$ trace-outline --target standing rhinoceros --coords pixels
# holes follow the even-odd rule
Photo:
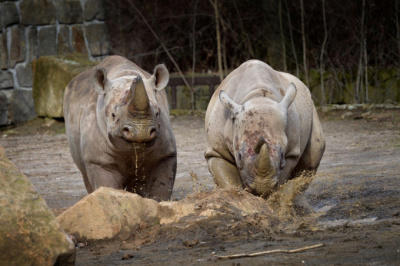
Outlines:
[[[279,185],[294,177],[303,170],[310,170],[315,172],[318,167],[325,148],[325,141],[321,126],[308,88],[297,78],[289,74],[276,71],[267,64],[257,60],[251,60],[244,63],[232,72],[221,84],[213,96],[209,104],[206,115],[205,126],[208,144],[205,154],[209,169],[218,187],[225,187],[229,185],[243,187],[257,195],[267,197]]]
[[[175,139],[171,128],[167,97],[164,89],[169,79],[169,73],[164,65],[157,65],[152,76],[130,61],[120,56],[109,56],[97,66],[82,73],[73,79],[66,88],[64,99],[64,114],[67,136],[72,157],[82,174],[86,188],[89,193],[102,186],[131,191],[145,197],[154,198],[158,200],[166,200],[170,198],[176,174],[177,155]]]

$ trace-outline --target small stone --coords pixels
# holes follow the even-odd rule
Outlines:
[[[25,66],[23,64],[19,64],[16,68],[17,77],[18,81],[18,84],[23,87],[32,87],[33,85],[33,79],[32,68],[32,64],[29,64]]]
[[[121,259],[122,260],[126,260],[136,257],[134,255],[130,253],[127,253],[123,255]]]
[[[78,23],[82,23],[83,21],[83,14],[81,2],[80,0],[69,0],[67,1],[54,1],[58,20],[59,23],[71,24]]]
[[[98,56],[105,55],[109,54],[110,50],[110,40],[108,30],[105,24],[103,23],[94,23],[85,26],[85,30],[90,51],[92,56]]]
[[[4,31],[4,33],[0,33],[0,51],[2,51],[0,54],[0,69],[2,69],[3,70],[8,68],[8,60],[7,43],[7,35]]]
[[[72,53],[78,53],[87,55],[88,53],[88,51],[86,47],[84,35],[82,26],[80,25],[74,25],[72,26],[71,27],[71,33],[72,31],[71,38],[71,49]]]
[[[104,5],[103,0],[87,0],[84,5],[84,17],[85,21],[90,21],[96,19],[100,20],[104,20],[105,18]]]
[[[37,59],[37,50],[38,44],[37,31],[36,27],[29,27],[28,29],[27,27],[28,35],[28,41],[27,39],[28,45],[28,62],[32,62],[33,60]]]
[[[183,245],[187,247],[191,247],[195,246],[199,244],[199,240],[194,240],[192,241],[185,241],[184,240]]]
[[[20,3],[20,10],[21,24],[26,25],[36,25],[55,24],[55,11],[54,6],[52,0],[22,0]]]
[[[19,15],[17,7],[15,3],[10,2],[6,2],[2,4],[1,9],[1,18],[3,26],[6,27],[13,24],[19,23]]]
[[[16,63],[21,62],[25,60],[26,50],[26,43],[24,33],[24,28],[21,26],[13,26],[11,29],[11,41],[10,50],[9,63],[9,67],[14,68],[16,64]]]
[[[8,71],[0,71],[0,89],[2,89],[13,88],[14,86],[12,73]]]
[[[17,90],[13,90],[10,102],[12,113],[12,122],[15,123],[23,122],[34,118],[37,116],[34,108],[34,104],[32,94],[32,90],[19,89]]]
[[[7,96],[4,92],[0,91],[0,126],[9,125],[11,122],[9,118],[9,110],[10,106],[9,105],[9,101]],[[2,138],[6,138],[8,136],[5,134],[3,134]]]
[[[57,54],[61,55],[71,53],[70,38],[69,40],[70,35],[70,31],[68,26],[61,25],[59,29],[57,40],[58,45],[57,46]]]
[[[38,39],[38,57],[48,55],[55,55],[57,54],[56,45],[56,26],[47,26],[49,27],[44,27],[39,30]]]

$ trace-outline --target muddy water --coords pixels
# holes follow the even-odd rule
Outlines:
[[[263,227],[259,217],[233,217],[229,220],[218,221],[208,224],[200,224],[187,228],[182,223],[180,228],[153,228],[137,234],[132,240],[94,243],[78,250],[77,265],[98,264],[106,265],[125,264],[144,264],[215,263],[229,265],[233,263],[250,264],[278,263],[347,264],[363,263],[393,264],[400,261],[400,176],[400,111],[373,111],[368,117],[360,119],[359,113],[337,113],[321,119],[327,142],[327,147],[317,176],[312,179],[306,177],[292,181],[275,193],[268,202],[279,218],[280,224],[269,228]],[[7,156],[25,173],[45,199],[50,208],[57,214],[86,195],[82,179],[70,156],[62,123],[37,120],[28,124],[0,132],[0,144],[5,148]],[[206,145],[202,118],[181,118],[172,119],[178,148],[178,170],[172,198],[181,199],[194,192],[210,193],[215,189],[203,156]],[[322,243],[325,247],[296,254],[280,254],[255,258],[244,258],[218,262],[212,253],[220,254],[249,253],[272,249],[289,249]],[[134,256],[128,260],[121,260],[126,253]]]

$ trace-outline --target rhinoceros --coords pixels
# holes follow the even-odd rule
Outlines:
[[[63,108],[68,141],[73,160],[81,172],[88,194],[102,186],[125,190],[136,193],[142,196],[159,200],[166,200],[170,198],[175,178],[177,161],[176,142],[171,128],[168,104],[165,88],[169,80],[169,73],[164,65],[157,65],[154,69],[154,75],[149,74],[127,59],[119,56],[109,56],[98,65],[80,74],[71,80],[65,91]]]
[[[250,60],[241,65],[227,76],[212,96],[206,113],[205,124],[208,145],[205,154],[209,169],[218,187],[234,186],[241,187],[256,195],[266,198],[280,185],[295,177],[307,169],[315,174],[325,149],[325,141],[322,128],[308,88],[297,78],[290,74],[276,71],[267,64],[257,60]]]

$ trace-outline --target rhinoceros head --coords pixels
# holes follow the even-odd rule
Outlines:
[[[120,77],[110,80],[107,76],[105,69],[100,67],[96,68],[92,76],[92,82],[95,89],[99,94],[97,106],[97,121],[101,129],[106,132],[100,132],[116,147],[120,149],[129,149],[130,145],[151,143],[156,138],[159,133],[159,124],[157,123],[160,110],[155,95],[158,90],[164,89],[168,82],[169,78],[169,73],[164,65],[157,65],[154,70],[154,74],[148,79],[144,79],[135,72],[126,73]]]
[[[219,97],[224,106],[230,111],[232,123],[233,139],[233,151],[237,167],[240,173],[243,184],[252,191],[260,196],[267,197],[278,183],[280,176],[285,165],[285,154],[288,143],[286,132],[288,108],[295,98],[297,90],[295,86],[292,82],[287,88],[284,98],[279,102],[263,96],[253,98],[242,105],[238,104],[231,100],[225,92],[221,91]]]

